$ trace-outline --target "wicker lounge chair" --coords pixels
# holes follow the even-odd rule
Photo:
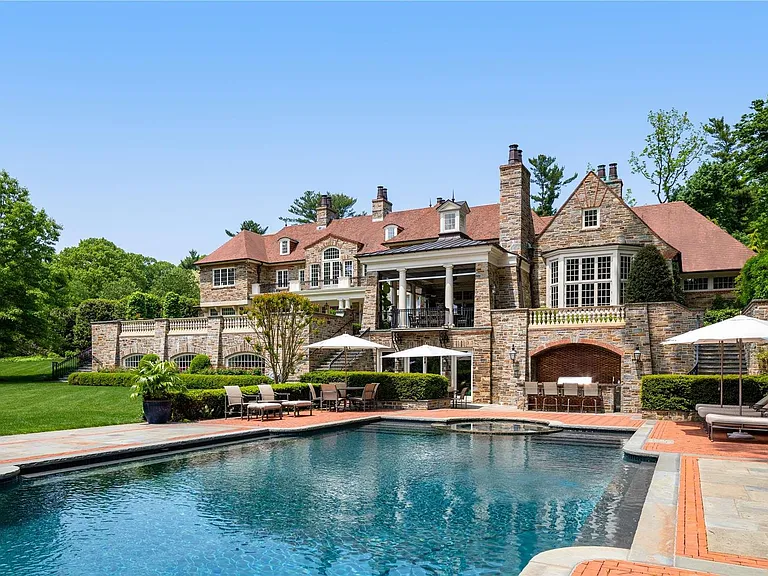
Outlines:
[[[379,384],[377,383],[370,383],[365,385],[364,389],[360,397],[349,397],[348,399],[352,406],[360,406],[364,412],[369,408],[374,409],[375,407],[376,395]]]
[[[244,407],[251,401],[255,400],[259,397],[256,395],[244,395],[239,386],[224,386],[226,395],[225,398],[225,419],[230,415],[237,411],[242,419],[245,415]]]
[[[555,412],[561,403],[559,396],[557,382],[543,382],[543,388],[544,392],[542,406],[542,410],[547,411],[548,407],[552,407]]]
[[[525,382],[524,389],[526,397],[526,406],[528,410],[538,410],[543,399],[539,392],[539,386],[538,382]]]

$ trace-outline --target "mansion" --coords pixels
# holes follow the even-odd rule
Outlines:
[[[583,178],[553,217],[540,217],[531,210],[530,175],[518,146],[512,145],[507,162],[500,166],[499,203],[475,206],[464,200],[438,198],[432,207],[395,211],[386,188],[379,186],[368,215],[338,218],[327,195],[321,198],[315,223],[288,226],[269,236],[243,231],[199,261],[201,317],[93,324],[95,365],[132,365],[142,353],[154,352],[183,363],[195,353],[208,353],[216,365],[238,367],[259,365],[245,339],[250,328],[240,313],[254,295],[286,290],[308,297],[326,318],[319,333],[307,336],[314,341],[354,329],[393,351],[427,343],[469,352],[464,359],[415,359],[397,366],[373,353],[355,355],[351,368],[439,372],[448,376],[456,386],[469,386],[474,402],[519,403],[521,383],[527,380],[552,381],[561,376],[588,376],[606,386],[605,407],[633,411],[639,408],[639,380],[645,373],[690,372],[697,362],[694,347],[661,347],[660,341],[699,326],[703,310],[719,295],[732,298],[735,278],[753,252],[682,201],[630,208],[624,201],[616,164],[601,165]],[[646,244],[654,244],[682,278],[686,305],[672,302],[625,304],[624,295],[632,258]],[[311,352],[301,371],[329,364],[328,352]]]

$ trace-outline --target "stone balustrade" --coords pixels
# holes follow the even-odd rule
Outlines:
[[[534,327],[570,326],[585,325],[623,325],[626,321],[625,306],[606,306],[604,307],[560,308],[542,308],[529,310],[528,317],[529,326]]]
[[[155,320],[136,320],[134,321],[120,321],[120,328],[121,332],[137,335],[150,335],[154,334],[155,328]]]
[[[235,316],[223,316],[223,330],[227,332],[253,332],[253,327],[248,317],[243,315],[239,315]]]
[[[194,318],[183,318],[169,319],[169,332],[178,333],[183,333],[206,332],[208,329],[208,322],[206,317],[196,317]]]

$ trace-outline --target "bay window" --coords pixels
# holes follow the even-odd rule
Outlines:
[[[570,251],[559,255],[547,258],[547,305],[554,308],[563,307],[581,307],[610,306],[624,303],[625,284],[628,277],[632,255],[621,253],[616,249],[590,253],[574,253]]]

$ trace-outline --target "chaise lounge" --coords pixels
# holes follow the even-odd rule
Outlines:
[[[708,436],[710,441],[713,441],[713,435],[714,429],[720,429],[744,431],[768,431],[768,418],[752,416],[742,416],[726,414],[708,414],[705,418],[706,424],[708,428]]]

